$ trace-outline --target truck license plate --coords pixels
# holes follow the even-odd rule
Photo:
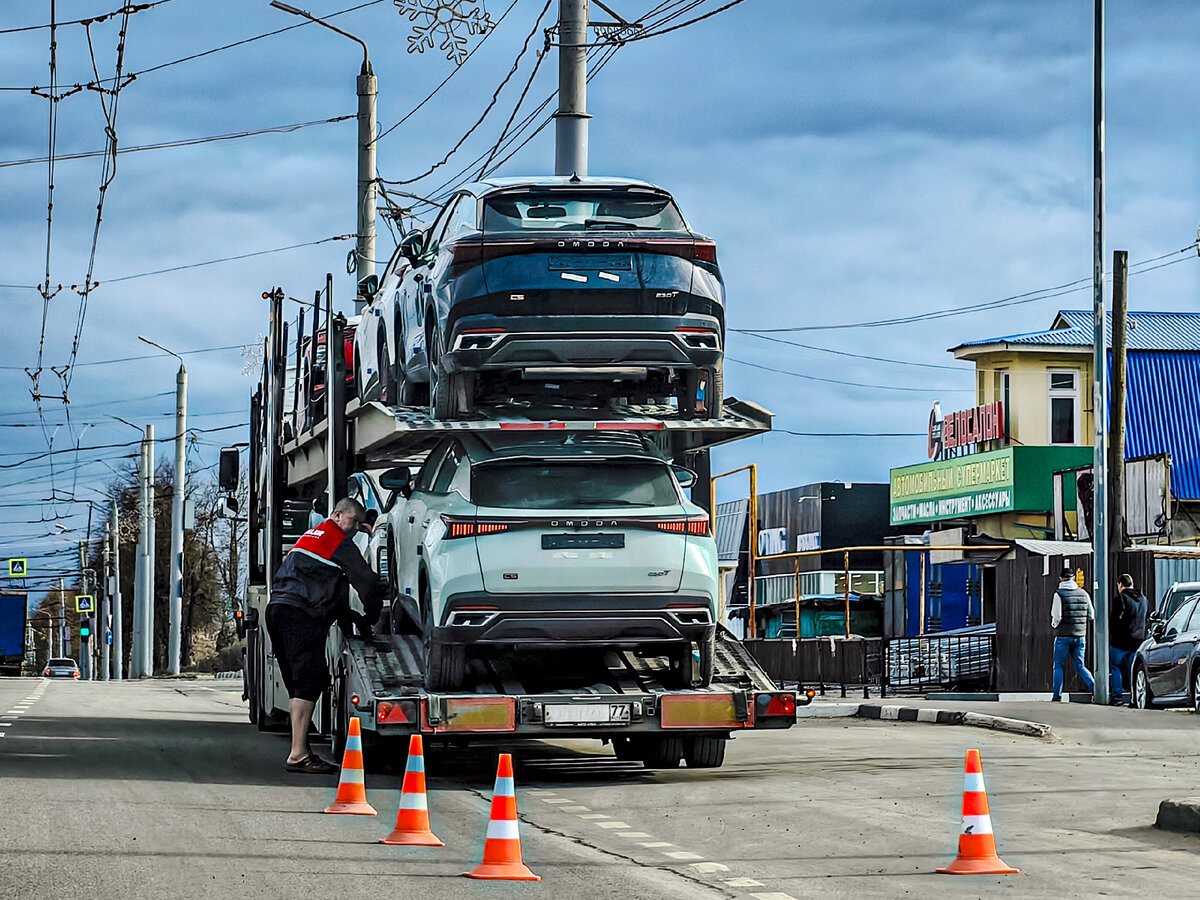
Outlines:
[[[544,708],[544,720],[547,725],[609,725],[614,724],[625,725],[630,723],[630,706],[626,703],[594,703],[592,704],[546,704]]]

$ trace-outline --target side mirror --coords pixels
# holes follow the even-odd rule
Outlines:
[[[1151,633],[1154,640],[1159,641],[1163,638],[1165,631],[1165,626],[1161,621],[1154,624]]]
[[[358,285],[358,294],[368,302],[378,293],[379,285],[378,275],[372,274],[364,278]]]
[[[694,485],[697,479],[695,472],[683,466],[673,466],[672,470],[681,488],[686,490]]]
[[[407,466],[400,466],[388,470],[381,475],[379,479],[380,486],[391,491],[401,491],[408,486],[411,481],[411,469]]]
[[[424,249],[425,244],[426,232],[422,230],[417,230],[411,232],[402,239],[400,243],[400,251],[403,256],[409,260],[411,264],[416,265],[417,260],[421,255]]]
[[[238,447],[227,447],[220,450],[219,463],[219,486],[222,491],[229,492],[236,492],[239,484],[240,461]]]

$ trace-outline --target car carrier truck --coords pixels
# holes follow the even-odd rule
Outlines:
[[[340,754],[351,715],[360,718],[368,764],[404,759],[407,735],[421,733],[434,753],[441,744],[504,743],[528,739],[594,738],[612,746],[618,757],[654,767],[714,767],[722,765],[728,738],[743,732],[794,725],[797,705],[810,702],[812,695],[779,689],[734,636],[717,623],[710,682],[704,687],[681,687],[668,676],[667,659],[625,649],[588,655],[572,668],[512,664],[503,657],[478,662],[453,692],[427,689],[421,636],[395,626],[398,617],[385,612],[374,632],[365,636],[334,625],[326,649],[332,685],[318,705],[313,727],[330,737]],[[312,396],[312,391],[286,390],[288,330],[283,318],[284,293],[276,288],[264,295],[271,307],[262,378],[251,398],[249,522],[249,588],[237,621],[245,641],[244,690],[250,720],[262,730],[286,730],[288,699],[264,624],[272,577],[289,546],[364,472],[416,464],[447,434],[515,432],[623,432],[649,437],[665,458],[697,473],[691,500],[710,509],[709,448],[770,431],[771,414],[752,403],[726,398],[720,418],[682,418],[672,406],[534,409],[530,407],[485,409],[471,420],[440,421],[426,411],[348,399],[342,355],[332,355],[321,410],[307,410],[298,430],[283,397]],[[323,303],[327,346],[341,346],[344,320],[333,312],[328,281]],[[223,488],[233,488],[237,478],[223,476]],[[236,473],[236,464],[221,469]]]

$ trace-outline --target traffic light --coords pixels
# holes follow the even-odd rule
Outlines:
[[[90,638],[92,630],[92,621],[90,616],[84,616],[80,618],[79,635],[81,640],[85,641]]]

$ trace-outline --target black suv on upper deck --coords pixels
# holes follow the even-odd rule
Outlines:
[[[402,396],[416,396],[415,385],[428,383],[433,414],[442,419],[468,414],[481,398],[511,399],[557,391],[564,396],[651,402],[675,398],[684,416],[720,414],[724,333],[724,289],[713,241],[690,230],[669,193],[648,183],[625,179],[552,177],[535,179],[496,179],[464,186],[451,197],[432,226],[406,236],[396,254],[409,260],[396,290],[381,290],[379,317],[396,316],[396,367]]]

